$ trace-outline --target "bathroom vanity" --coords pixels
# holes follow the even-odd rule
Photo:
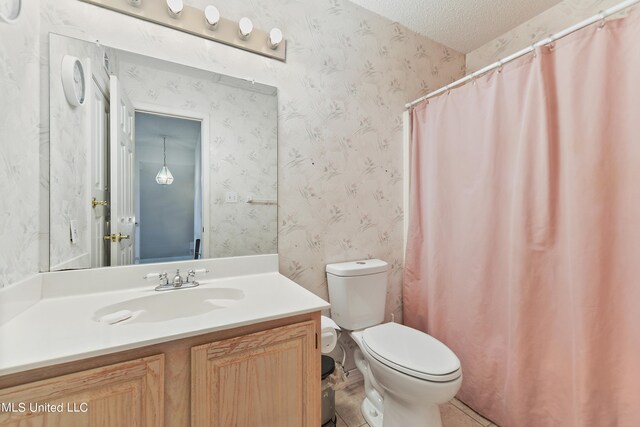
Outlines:
[[[93,425],[96,420],[108,420],[107,425],[174,426],[317,426],[320,419],[320,352],[319,348],[320,310],[328,308],[327,303],[278,273],[276,255],[202,261],[215,273],[196,288],[157,292],[148,284],[105,292],[102,286],[110,281],[103,278],[79,295],[68,282],[81,283],[90,270],[43,275],[39,300],[0,326],[0,402],[16,404],[14,412],[0,412],[0,426],[19,425],[22,421],[40,419],[44,425]],[[164,301],[188,301],[190,292],[196,299],[204,297],[211,310],[199,309],[195,299],[187,304],[194,308],[192,315],[179,309],[172,311],[163,306]],[[110,310],[119,310],[129,304],[134,315],[113,325],[99,319]],[[156,265],[102,270],[103,275],[126,274],[140,278]],[[257,260],[240,275],[229,273],[252,259]],[[211,297],[218,292],[224,296],[235,295],[237,300]],[[169,318],[154,317],[158,308]],[[59,316],[49,317],[55,311]]]

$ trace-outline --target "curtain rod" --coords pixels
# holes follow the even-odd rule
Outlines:
[[[568,28],[539,41],[534,44],[485,67],[439,89],[404,105],[406,109],[410,109],[422,102],[428,99],[446,92],[494,69],[499,68],[508,63],[533,51],[538,47],[549,44],[574,32],[600,21],[604,21],[607,17],[640,3],[640,0],[626,0]]]

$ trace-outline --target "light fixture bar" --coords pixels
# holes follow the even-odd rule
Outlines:
[[[190,34],[284,62],[286,62],[286,39],[282,41],[276,48],[272,48],[269,43],[269,32],[253,28],[250,36],[243,40],[239,31],[239,23],[220,17],[218,23],[212,28],[205,16],[205,11],[185,4],[178,16],[174,17],[169,13],[166,0],[141,0],[138,6],[131,5],[129,1],[119,0],[78,0],[80,1],[98,6]]]

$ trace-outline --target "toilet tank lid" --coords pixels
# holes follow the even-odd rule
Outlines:
[[[326,272],[337,276],[346,277],[367,275],[386,272],[388,268],[388,264],[384,261],[377,259],[370,259],[364,260],[330,264],[326,265]]]

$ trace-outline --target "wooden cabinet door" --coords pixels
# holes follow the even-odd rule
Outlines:
[[[163,417],[164,355],[158,355],[71,374],[0,390],[0,402],[4,405],[0,411],[0,427],[22,427],[33,426],[60,427],[158,427],[163,425]]]
[[[207,344],[192,348],[192,427],[318,427],[320,423],[320,356],[316,340],[316,322],[308,321]]]

